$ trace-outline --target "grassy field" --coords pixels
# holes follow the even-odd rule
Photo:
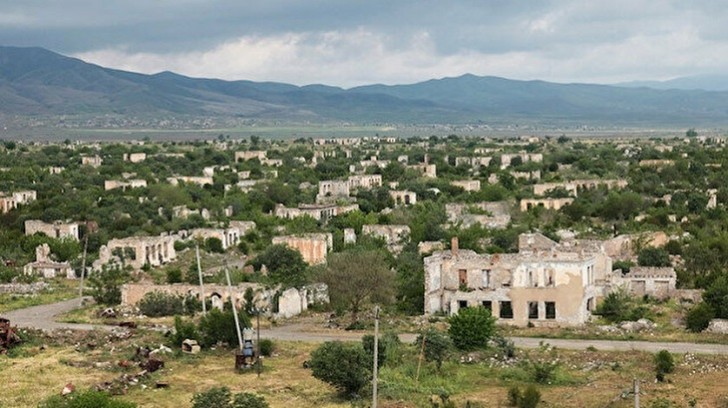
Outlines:
[[[429,407],[432,396],[446,392],[459,407],[469,401],[488,407],[506,406],[508,388],[515,385],[524,386],[534,382],[532,362],[547,362],[557,367],[546,383],[537,385],[542,394],[542,407],[632,407],[633,403],[628,393],[634,378],[641,379],[642,403],[646,407],[661,398],[668,399],[680,407],[728,407],[728,389],[724,377],[728,370],[728,356],[675,355],[676,367],[665,383],[654,382],[653,355],[640,352],[564,351],[545,346],[538,350],[518,351],[515,360],[504,362],[497,358],[495,351],[469,355],[470,363],[460,362],[461,356],[456,354],[438,371],[432,363],[424,363],[417,381],[417,348],[402,344],[396,353],[391,353],[380,375],[380,407]],[[253,392],[264,396],[272,407],[350,407],[351,403],[341,398],[332,387],[314,378],[303,365],[316,345],[297,342],[277,342],[274,357],[265,359],[263,372],[259,379],[254,372],[235,373],[233,355],[228,349],[206,350],[197,355],[187,355],[177,352],[161,355],[166,366],[118,398],[138,403],[140,407],[189,407],[193,394],[213,387],[225,385],[235,392]],[[120,339],[111,334],[94,332],[87,334],[65,333],[51,337],[42,337],[12,351],[9,356],[0,356],[0,370],[4,375],[4,392],[0,393],[0,407],[31,407],[62,389],[65,384],[72,383],[81,390],[120,376],[140,372],[138,367],[121,368],[118,362],[132,359],[138,344],[155,348],[166,339],[159,333],[140,331],[129,338]],[[157,381],[168,383],[170,388],[155,389]]]

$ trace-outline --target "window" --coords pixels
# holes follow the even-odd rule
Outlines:
[[[490,276],[491,272],[489,269],[485,269],[484,271],[483,269],[483,287],[487,288],[490,287]]]
[[[587,300],[586,307],[587,311],[591,312],[592,311],[594,310],[594,298],[590,298]]]
[[[500,304],[500,318],[507,319],[512,319],[513,317],[513,312],[512,305],[510,301],[501,301]]]
[[[459,300],[458,303],[459,309],[464,309],[468,307],[467,301],[465,300]]]
[[[538,302],[528,302],[528,318],[531,319],[538,319],[539,317],[539,306]]]
[[[459,284],[462,285],[467,285],[467,270],[465,269],[459,269],[458,272],[459,280]]]
[[[490,301],[482,301],[482,307],[492,312],[492,302]]]
[[[545,318],[548,319],[555,319],[556,317],[556,309],[555,302],[545,302],[545,311],[546,313]]]

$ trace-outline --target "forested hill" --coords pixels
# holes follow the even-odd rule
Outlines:
[[[384,122],[391,123],[490,123],[601,124],[633,126],[670,125],[688,126],[728,125],[728,93],[699,90],[661,90],[644,87],[629,87],[583,84],[560,84],[541,81],[518,81],[501,78],[466,75],[455,78],[436,79],[409,85],[372,85],[346,89],[322,85],[297,86],[281,83],[190,78],[170,72],[148,75],[106,68],[39,48],[0,47],[0,115],[140,115],[149,116],[174,114],[179,115],[218,116],[298,122],[348,121],[358,123]]]

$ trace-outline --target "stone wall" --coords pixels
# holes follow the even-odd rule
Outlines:
[[[333,247],[333,237],[331,233],[319,233],[315,234],[306,234],[297,236],[293,235],[272,237],[272,244],[283,244],[298,251],[302,256],[305,262],[311,265],[321,264],[326,262],[326,257],[328,253]]]

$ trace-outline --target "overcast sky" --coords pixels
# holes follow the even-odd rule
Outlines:
[[[372,83],[407,83],[468,73],[520,79],[540,79],[552,81],[610,83],[633,80],[664,79],[688,75],[728,72],[728,8],[724,1],[588,0],[479,0],[438,1],[420,0],[122,0],[0,0],[0,45],[39,46],[105,66],[152,74],[167,70],[191,76],[285,82],[299,84],[322,83],[347,87]]]

